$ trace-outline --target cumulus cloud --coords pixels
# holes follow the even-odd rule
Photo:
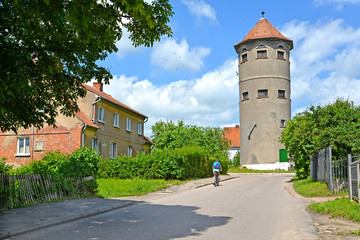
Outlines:
[[[239,100],[238,86],[238,82],[236,74],[237,68],[237,59],[226,61],[223,65],[216,69],[203,75],[202,77],[194,80],[181,80],[160,86],[155,85],[147,79],[138,81],[137,77],[115,76],[110,85],[104,87],[104,90],[120,101],[148,116],[149,120],[146,126],[145,134],[151,136],[151,125],[160,120],[170,120],[177,121],[181,119],[188,124],[192,124],[200,126],[211,126],[215,127],[238,124],[239,118],[239,109],[238,104]]]
[[[196,16],[199,20],[204,17],[205,18],[207,18],[214,22],[217,22],[216,13],[214,9],[208,4],[205,1],[201,0],[182,0],[182,3],[186,5],[191,14]]]
[[[303,101],[307,106],[310,103],[314,105],[322,104],[323,105],[333,101],[339,97],[348,98],[360,104],[360,96],[358,93],[360,90],[360,69],[358,66],[360,59],[360,28],[355,28],[347,26],[342,19],[337,19],[327,22],[318,22],[313,24],[306,22],[293,21],[285,25],[281,32],[286,36],[294,40],[294,48],[291,53],[291,64],[292,96],[293,104]],[[294,111],[299,112],[296,108]]]
[[[122,58],[129,54],[137,53],[142,51],[144,47],[134,47],[131,40],[129,38],[129,32],[125,29],[123,29],[123,33],[122,37],[116,44],[118,51],[116,54],[118,57]]]
[[[203,47],[190,47],[186,40],[187,39],[182,39],[180,43],[177,43],[176,40],[171,39],[167,39],[155,45],[153,50],[151,54],[151,65],[158,66],[168,71],[187,70],[195,71],[201,69],[203,66],[203,59],[210,54],[211,49]]]

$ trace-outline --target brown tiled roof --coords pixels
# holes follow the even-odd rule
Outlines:
[[[146,144],[147,143],[154,145],[154,144],[149,138],[144,135],[143,136]]]
[[[240,147],[240,129],[239,125],[234,126],[236,127],[224,127],[224,139],[229,140],[230,140],[230,147]]]
[[[100,128],[88,118],[86,116],[83,112],[79,110],[78,112],[75,112],[75,116],[81,121],[88,126],[89,126],[96,128]]]
[[[236,47],[248,41],[259,39],[264,39],[275,38],[284,40],[290,43],[290,51],[293,47],[293,42],[292,40],[285,37],[266,19],[265,18],[261,18],[256,24],[253,29],[252,28],[242,41],[234,45]]]
[[[103,98],[109,101],[126,109],[132,112],[144,117],[145,118],[147,118],[148,117],[139,112],[122,103],[114,98],[112,96],[101,91],[96,88],[90,86],[86,84],[83,84],[84,88],[88,91],[92,92],[96,94],[102,98]]]

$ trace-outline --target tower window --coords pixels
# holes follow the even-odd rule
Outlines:
[[[242,94],[243,98],[243,102],[245,100],[249,100],[249,96],[248,92],[243,92]]]
[[[242,55],[241,56],[241,62],[245,62],[249,59],[247,59],[247,54],[246,53]]]
[[[278,90],[278,98],[285,98],[285,90]]]
[[[285,128],[285,122],[287,122],[283,119],[281,119],[280,122],[280,126],[281,128]]]
[[[280,59],[285,59],[285,53],[282,51],[277,51],[277,58]]]
[[[260,89],[262,90],[258,90],[258,98],[268,97],[268,90],[266,89]]]
[[[279,44],[278,49],[284,49],[284,48],[281,44],[280,46]]]
[[[246,47],[245,49],[244,47],[242,50],[242,53],[247,51]]]
[[[259,48],[265,48],[267,47],[263,44],[259,44],[258,47]]]
[[[265,50],[261,50],[257,51],[257,58],[267,58],[267,51]]]

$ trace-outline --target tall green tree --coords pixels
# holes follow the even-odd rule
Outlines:
[[[310,172],[310,156],[316,152],[330,145],[332,146],[332,156],[336,159],[346,158],[348,154],[360,154],[360,107],[355,105],[350,100],[338,99],[333,103],[323,106],[310,106],[305,112],[296,115],[293,119],[288,121],[286,128],[282,133],[281,140],[288,150],[290,157],[294,159],[297,176],[301,178],[306,178]]]
[[[134,46],[151,46],[164,35],[171,36],[173,30],[167,25],[173,13],[168,0],[153,0],[150,4],[143,0],[32,0],[0,0],[0,57],[1,61],[0,74],[0,127],[1,131],[12,130],[16,131],[20,127],[28,127],[32,125],[39,128],[45,124],[54,125],[58,108],[62,114],[71,115],[78,110],[76,99],[85,95],[82,84],[95,79],[99,82],[108,83],[112,76],[108,70],[98,65],[98,60],[104,60],[108,54],[118,50],[115,44],[122,37],[123,29],[127,29]]]
[[[159,121],[155,123],[152,127],[152,140],[155,144],[155,148],[162,149],[174,149],[181,148],[187,146],[198,146],[203,147],[207,150],[209,154],[220,156],[227,156],[227,149],[229,145],[228,141],[223,141],[223,131],[221,128],[207,127],[201,127],[197,126],[187,125],[180,119],[177,124],[172,121]]]

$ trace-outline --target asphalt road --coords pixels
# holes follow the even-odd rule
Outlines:
[[[93,240],[98,239],[147,240],[158,239],[222,239],[261,240],[274,239],[279,240],[283,239],[289,240],[318,239],[315,229],[312,225],[311,218],[305,210],[305,202],[301,199],[293,198],[284,188],[286,182],[290,181],[291,177],[278,175],[250,175],[227,181],[222,182],[219,187],[209,186],[162,196],[133,198],[139,200],[137,204],[73,222],[47,228],[10,238],[11,239],[52,239],[56,240],[89,239]]]

